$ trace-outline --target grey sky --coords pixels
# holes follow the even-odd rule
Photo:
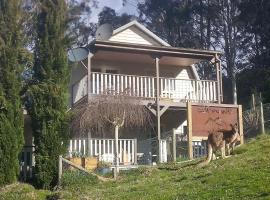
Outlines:
[[[106,6],[111,8],[115,10],[118,13],[123,13],[125,12],[131,14],[137,14],[137,10],[136,7],[138,0],[127,0],[127,4],[124,6],[123,7],[122,0],[98,0],[98,9],[92,9],[91,21],[93,22],[97,22],[98,20],[98,15],[101,10]]]

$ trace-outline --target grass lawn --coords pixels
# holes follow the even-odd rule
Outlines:
[[[270,136],[262,136],[256,139],[252,140],[247,144],[236,149],[235,155],[227,159],[214,161],[204,168],[200,168],[196,165],[198,161],[194,161],[190,163],[160,165],[154,168],[141,168],[121,174],[118,181],[99,182],[94,177],[87,177],[80,174],[73,173],[65,174],[63,181],[63,189],[59,191],[53,192],[41,190],[35,190],[32,186],[25,184],[16,184],[0,189],[0,199],[68,199],[72,200],[83,199],[161,199],[186,199],[190,200],[195,199],[270,199]]]

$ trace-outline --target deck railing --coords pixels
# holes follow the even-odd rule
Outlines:
[[[91,75],[91,86],[90,90],[91,94],[100,95],[109,90],[115,91],[117,93],[128,91],[129,95],[132,96],[142,98],[147,98],[151,99],[155,98],[156,90],[156,77],[144,76],[126,75],[116,74],[100,73],[92,72]],[[166,99],[170,99],[176,101],[180,101],[209,102],[217,102],[217,81],[199,80],[178,79],[174,78],[166,78],[162,77],[159,81],[160,85],[160,97]],[[87,94],[87,76],[84,76],[80,81],[73,85],[72,90],[72,95],[73,103],[77,102],[80,99]]]
[[[84,156],[98,156],[100,161],[101,160],[108,162],[114,162],[115,144],[115,140],[113,139],[96,139],[92,138],[90,139],[76,139],[70,140],[69,149],[69,156],[71,157],[75,155]],[[119,158],[119,162],[125,164],[137,164],[137,140],[135,139],[120,139],[118,140]]]

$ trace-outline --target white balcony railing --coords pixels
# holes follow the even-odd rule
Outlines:
[[[115,91],[117,93],[123,92],[127,90],[130,96],[150,99],[155,98],[156,90],[156,84],[155,77],[114,74],[102,73],[91,73],[91,88],[90,90],[91,94],[100,95],[109,90]],[[190,80],[170,78],[160,78],[159,82],[160,84],[160,91],[159,91],[161,99],[169,99],[175,101],[184,101],[207,102],[217,102],[217,81],[199,80]],[[87,75],[80,80],[80,81],[73,85],[72,90],[72,95],[73,103],[75,103],[87,94]]]

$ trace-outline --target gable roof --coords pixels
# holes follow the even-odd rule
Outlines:
[[[170,45],[166,42],[160,38],[144,26],[137,21],[135,20],[132,21],[114,30],[112,36],[113,36],[133,26],[134,26],[144,33],[152,39],[158,43],[162,45],[160,46],[166,46],[168,47],[172,45]]]

